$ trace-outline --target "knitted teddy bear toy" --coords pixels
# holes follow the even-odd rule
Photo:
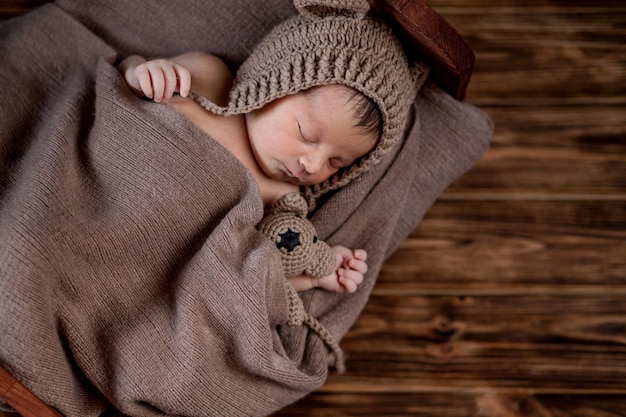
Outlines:
[[[281,253],[281,257],[286,278],[293,277],[303,273],[314,278],[319,278],[332,274],[335,269],[335,255],[327,244],[318,238],[313,224],[307,219],[308,205],[305,199],[300,193],[294,192],[285,195],[275,202],[270,212],[257,226],[258,230],[272,240]]]
[[[308,205],[303,195],[297,192],[285,195],[275,202],[269,214],[257,225],[258,229],[272,241],[280,252],[286,278],[297,276],[303,273],[315,278],[320,278],[334,273],[336,260],[334,254],[328,245],[317,237],[313,224],[307,219]],[[319,335],[334,353],[334,363],[336,370],[340,373],[345,372],[344,353],[330,332],[314,317],[306,311],[302,301],[291,284],[286,281],[285,286],[289,302],[289,317],[287,322],[288,326],[297,326],[306,325]]]

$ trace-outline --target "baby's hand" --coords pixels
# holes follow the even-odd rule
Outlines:
[[[325,277],[319,278],[317,283],[319,287],[329,291],[334,291],[342,293],[352,293],[356,291],[358,286],[362,283],[364,276],[368,269],[366,261],[367,255],[366,251],[362,249],[352,250],[342,246],[332,246],[332,250],[336,258],[336,263],[335,272]]]
[[[188,95],[191,85],[191,76],[189,71],[184,67],[172,61],[164,59],[158,59],[147,61],[140,57],[136,56],[132,56],[120,63],[120,69],[124,76],[126,81],[132,88],[157,102],[170,99],[176,91],[184,98]]]

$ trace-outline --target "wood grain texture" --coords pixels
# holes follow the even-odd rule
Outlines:
[[[626,195],[626,105],[596,105],[522,106],[484,107],[497,124],[491,149],[475,167],[447,190],[446,196],[462,194],[471,198],[483,197],[487,193],[496,196],[535,195],[559,199],[568,196],[587,196],[591,201],[596,197],[601,199],[624,200]]]
[[[514,391],[492,391],[478,392],[471,394],[454,391],[416,394],[410,393],[359,393],[339,395],[328,393],[316,393],[303,400],[300,407],[291,409],[284,416],[307,416],[324,417],[357,416],[414,417],[431,417],[435,416],[456,417],[618,417],[626,415],[626,407],[622,397],[614,395],[536,395],[520,392]]]
[[[405,48],[410,58],[420,61],[425,61],[431,66],[431,77],[437,81],[446,91],[459,100],[464,98],[475,63],[475,54],[455,29],[425,2],[406,0],[371,0],[372,9],[392,25],[400,39],[404,41]]]
[[[49,1],[50,0],[2,0],[0,3],[0,20],[6,19],[15,16],[22,14],[40,5]]]
[[[23,417],[63,417],[58,412],[35,396],[31,392],[0,366],[0,396]]]
[[[387,389],[422,391],[427,383],[427,389],[461,390],[484,386],[494,389],[521,389],[535,393],[547,393],[558,391],[589,393],[626,393],[626,333],[626,308],[623,295],[608,296],[566,295],[561,296],[549,293],[545,295],[445,296],[405,296],[400,302],[394,297],[375,295],[352,332],[342,343],[349,354],[347,364],[352,374],[333,378],[330,383],[368,386],[377,381],[386,381]],[[384,345],[365,343],[369,340],[386,340]],[[565,313],[555,314],[555,304]]]
[[[490,194],[469,199],[464,192],[454,198],[441,198],[431,209],[418,229],[402,243],[382,269],[375,293],[397,296],[416,294],[546,294],[626,294],[626,200],[617,196],[615,200],[585,195],[553,197],[547,192],[539,196]]]

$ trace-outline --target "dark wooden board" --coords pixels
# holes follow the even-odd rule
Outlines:
[[[383,17],[395,30],[397,35],[404,43],[410,59],[427,62],[431,68],[431,78],[437,81],[442,88],[456,98],[462,100],[465,96],[474,66],[475,56],[471,49],[455,29],[425,2],[413,0],[370,0],[373,10]]]
[[[626,403],[621,395],[573,395],[545,394],[535,395],[517,391],[476,391],[472,393],[462,393],[455,391],[421,393],[385,393],[359,392],[340,394],[323,392],[314,394],[302,401],[300,406],[288,408],[275,416],[294,417],[302,416],[331,417],[383,416],[388,417],[541,417],[620,417],[626,415]]]
[[[376,381],[384,381],[388,388],[395,386],[395,390],[429,391],[437,388],[447,390],[471,390],[478,386],[502,389],[514,387],[534,392],[620,392],[626,395],[626,308],[623,294],[607,295],[548,294],[476,296],[406,296],[399,302],[396,296],[375,295],[342,345],[347,352],[347,365],[351,375],[333,377],[332,384],[371,386],[375,390]],[[372,344],[371,340],[386,340],[385,344]]]
[[[2,0],[0,3],[0,20],[6,19],[15,16],[22,14],[42,4],[51,1],[49,0]]]

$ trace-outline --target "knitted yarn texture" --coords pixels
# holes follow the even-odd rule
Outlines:
[[[307,202],[300,193],[294,192],[285,195],[273,204],[271,211],[256,227],[273,242],[280,252],[283,266],[286,277],[294,277],[303,273],[315,278],[319,278],[332,274],[335,269],[335,256],[329,246],[317,237],[315,227],[306,217],[308,210]]]
[[[410,108],[419,88],[428,74],[428,68],[422,64],[410,65],[401,44],[387,25],[368,13],[369,5],[367,1],[309,0],[296,0],[295,5],[301,13],[276,26],[258,45],[239,69],[226,107],[220,107],[203,97],[191,94],[194,99],[209,111],[222,115],[243,114],[260,108],[274,100],[316,86],[332,84],[341,84],[355,89],[376,102],[382,116],[382,135],[373,150],[351,166],[343,169],[321,184],[309,187],[306,192],[310,210],[318,197],[330,191],[344,186],[378,162],[401,138],[407,123]]]
[[[307,202],[300,193],[289,193],[280,198],[272,207],[272,211],[257,226],[258,230],[267,236],[274,243],[281,253],[281,259],[286,277],[292,277],[304,273],[312,277],[321,277],[331,274],[335,268],[335,256],[329,246],[317,237],[314,226],[306,216],[308,209]],[[328,330],[314,317],[305,310],[302,300],[289,282],[285,281],[286,291],[289,301],[289,318],[287,324],[291,326],[306,325],[320,337],[334,353],[335,368],[340,373],[345,371],[344,355],[336,340]]]
[[[307,312],[299,295],[290,283],[286,280],[285,287],[289,302],[289,318],[286,325],[297,327],[296,326],[306,325],[318,335],[326,344],[331,350],[334,355],[334,364],[335,368],[338,373],[344,373],[346,369],[344,355],[343,351],[331,333],[313,316]]]

